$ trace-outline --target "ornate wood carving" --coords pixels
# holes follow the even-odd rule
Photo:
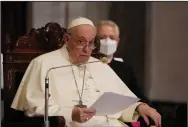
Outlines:
[[[11,50],[13,52],[48,52],[59,48],[63,46],[64,42],[63,41],[63,36],[66,31],[66,29],[65,28],[61,28],[59,24],[51,22],[49,23],[48,23],[43,27],[36,29],[32,28],[28,35],[19,37],[17,41],[16,42],[15,46],[11,49],[7,49],[7,53],[8,52]],[[9,43],[8,43],[7,47],[12,47],[8,45],[10,45],[10,39],[7,36],[7,40]]]

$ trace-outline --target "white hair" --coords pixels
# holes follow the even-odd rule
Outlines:
[[[97,25],[97,27],[104,25],[110,25],[114,27],[116,32],[116,35],[119,36],[120,32],[118,25],[114,22],[110,20],[103,20],[99,21],[99,23]]]

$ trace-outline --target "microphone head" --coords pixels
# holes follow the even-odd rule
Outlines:
[[[108,61],[107,57],[101,57],[100,60],[102,63],[107,63]]]

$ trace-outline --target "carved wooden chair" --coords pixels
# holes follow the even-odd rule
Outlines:
[[[39,117],[31,118],[24,116],[24,112],[15,110],[10,107],[14,98],[15,94],[27,67],[32,59],[40,55],[57,49],[63,46],[64,42],[63,41],[63,36],[66,31],[66,29],[60,27],[60,25],[56,23],[52,22],[48,23],[43,27],[36,29],[31,29],[31,31],[27,35],[19,37],[16,43],[13,43],[8,40],[7,39],[6,51],[3,53],[4,57],[4,64],[3,62],[4,70],[4,91],[3,95],[4,99],[4,118],[2,122],[2,125],[6,127],[28,127],[32,126],[39,127],[43,127],[44,119],[43,117]],[[51,125],[51,126],[55,127],[60,125],[59,121],[59,117],[51,117],[49,118]],[[65,121],[61,121],[61,126],[65,124]]]

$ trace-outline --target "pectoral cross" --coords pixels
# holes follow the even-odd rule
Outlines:
[[[87,105],[83,105],[83,104],[82,100],[79,100],[78,103],[79,104],[74,106],[76,107],[85,108],[87,108]]]

